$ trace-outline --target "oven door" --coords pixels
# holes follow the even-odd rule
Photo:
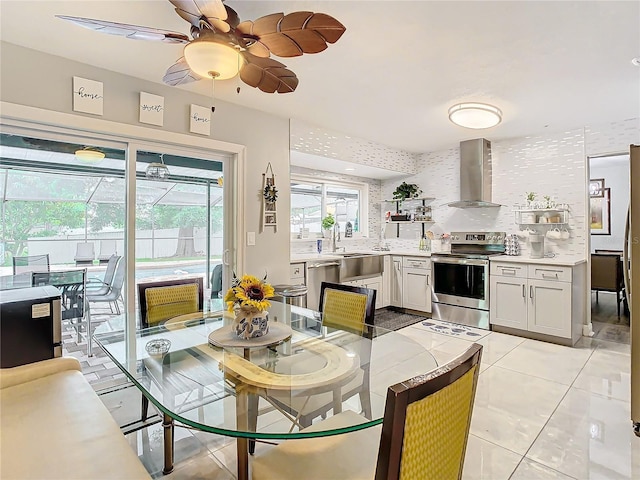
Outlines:
[[[468,259],[456,257],[449,257],[433,256],[433,291],[432,298],[433,302],[478,309],[489,310],[489,261],[482,259]]]

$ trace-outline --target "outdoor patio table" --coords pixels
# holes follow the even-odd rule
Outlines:
[[[98,344],[163,416],[165,475],[173,470],[173,436],[174,422],[203,431],[237,438],[238,480],[249,479],[248,445],[250,440],[304,438],[333,435],[371,427],[382,423],[387,388],[391,385],[431,370],[437,366],[436,359],[423,347],[404,334],[368,326],[360,333],[322,326],[321,314],[304,308],[273,301],[269,313],[270,322],[279,322],[292,329],[289,339],[277,338],[272,345],[263,338],[256,347],[220,347],[209,343],[209,336],[216,330],[227,327],[233,322],[233,316],[224,311],[189,314],[169,320],[163,325],[140,330],[135,336],[136,353],[134,358],[127,358],[124,332],[107,332],[94,335]],[[360,366],[360,354],[369,354],[371,378],[369,393],[372,409],[371,419],[365,423],[336,429],[319,429],[312,432],[300,432],[294,419],[265,401],[273,391],[294,395],[311,395],[337,391],[354,377]],[[344,400],[339,394],[334,396],[333,412],[360,408],[357,396]],[[144,347],[154,340],[168,340],[170,345],[166,353],[149,354]],[[281,411],[283,417],[274,419],[275,413],[259,418],[259,400],[269,410]]]

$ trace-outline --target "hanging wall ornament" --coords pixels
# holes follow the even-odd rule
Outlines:
[[[273,226],[275,231],[277,231],[277,227],[276,204],[278,192],[275,183],[275,177],[270,163],[268,163],[266,171],[262,175],[262,214],[261,218],[262,222],[260,232],[264,232],[264,226]]]

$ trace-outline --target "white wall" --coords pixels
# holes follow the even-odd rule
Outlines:
[[[195,136],[189,132],[188,112],[191,104],[209,105],[212,99],[182,89],[146,81],[11,44],[2,41],[0,64],[0,100],[80,116],[97,117],[72,111],[72,76],[78,76],[104,82],[104,115],[100,118],[124,124],[136,125]],[[279,192],[278,207],[280,218],[277,233],[270,227],[264,234],[257,234],[256,246],[246,247],[245,259],[246,271],[259,275],[266,270],[271,282],[280,283],[289,281],[289,157],[289,120],[251,109],[216,100],[216,111],[212,118],[211,138],[246,146],[246,167],[243,181],[245,189],[245,212],[243,220],[247,231],[259,232],[262,177],[268,162],[272,164]],[[156,127],[138,123],[139,97],[140,90],[165,97],[164,127]]]
[[[625,222],[630,195],[629,158],[628,157],[602,158],[590,159],[590,178],[596,179],[605,178],[605,187],[610,189],[610,235],[591,235],[591,251],[598,249],[623,250]]]

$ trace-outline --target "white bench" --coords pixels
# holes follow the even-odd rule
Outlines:
[[[151,479],[149,475],[107,409],[82,374],[79,362],[73,357],[61,357],[7,369],[0,369],[0,478],[9,480],[20,479],[79,479]]]

